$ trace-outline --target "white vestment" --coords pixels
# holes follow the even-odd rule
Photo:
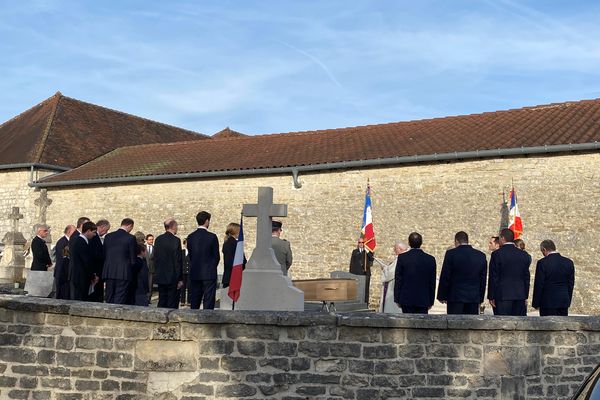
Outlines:
[[[397,262],[397,256],[392,262],[387,265],[383,263],[379,260],[375,259],[382,267],[382,288],[379,311],[385,313],[402,313],[401,309],[396,304],[394,301],[395,270]]]

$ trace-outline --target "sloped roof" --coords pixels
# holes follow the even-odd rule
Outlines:
[[[51,97],[0,125],[0,165],[15,164],[43,164],[66,167],[76,167],[116,148],[146,143],[163,143],[204,139],[209,137],[191,131],[164,124],[67,97],[58,92]]]
[[[253,174],[267,169],[293,167],[304,169],[308,166],[344,165],[349,162],[372,160],[385,164],[389,159],[400,158],[417,161],[420,156],[454,153],[473,152],[473,157],[496,156],[501,153],[490,150],[501,149],[535,149],[535,153],[545,152],[545,146],[592,143],[600,141],[600,100],[586,100],[479,114],[336,129],[220,139],[204,141],[144,145],[117,149],[78,168],[41,180],[40,184],[58,185],[76,182],[82,184],[117,179],[126,181],[146,177],[150,179],[169,178],[184,178],[194,174],[209,174],[220,171]]]
[[[228,127],[226,127],[226,128],[216,133],[211,137],[214,139],[218,139],[236,137],[243,137],[248,136],[244,134],[233,130]]]

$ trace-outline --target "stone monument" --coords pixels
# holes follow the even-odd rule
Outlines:
[[[271,244],[272,228],[272,216],[287,217],[287,205],[279,204],[273,204],[273,189],[269,187],[258,187],[258,204],[243,204],[243,215],[247,217],[257,217],[256,246],[244,270],[240,296],[235,306],[236,310],[300,311],[304,311],[304,292],[294,287],[290,278],[283,275],[281,268],[275,257]],[[221,309],[231,309],[231,299],[226,295],[221,298]]]
[[[25,265],[25,259],[23,255],[24,247],[26,240],[23,235],[19,230],[19,220],[23,219],[23,215],[19,212],[19,207],[13,207],[11,212],[8,216],[12,223],[12,230],[6,234],[2,240],[5,247],[0,262],[0,283],[22,283],[24,279],[23,272]]]
[[[47,224],[46,218],[47,210],[48,206],[52,204],[52,200],[47,197],[47,189],[41,189],[39,198],[34,200],[34,204],[38,207],[38,211],[37,220],[42,224]],[[48,248],[52,242],[51,231],[50,231],[45,239]]]

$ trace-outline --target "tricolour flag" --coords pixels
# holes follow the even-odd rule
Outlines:
[[[242,283],[242,278],[244,259],[244,245],[243,222],[243,216],[240,221],[240,230],[239,235],[237,241],[233,264],[228,292],[228,296],[235,302],[239,299]]]
[[[372,217],[371,192],[370,184],[368,182],[366,193],[362,227],[361,231],[364,239],[364,245],[367,250],[373,252],[376,246],[375,234],[374,233]]]
[[[508,228],[514,232],[514,238],[517,239],[520,237],[523,232],[522,220],[520,216],[519,209],[518,210],[517,196],[514,187],[513,187],[510,193],[509,223]]]

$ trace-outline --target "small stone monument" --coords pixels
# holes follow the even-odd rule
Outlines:
[[[294,287],[290,278],[283,275],[281,268],[275,257],[271,244],[272,228],[272,216],[287,217],[287,205],[279,204],[273,204],[273,189],[269,187],[259,187],[258,192],[258,204],[243,204],[243,215],[247,217],[257,217],[256,246],[244,270],[240,297],[235,306],[235,310],[300,311],[304,311],[304,292]],[[221,299],[222,309],[232,309],[226,305],[232,301],[226,296]]]
[[[28,296],[43,297],[48,297],[52,294],[54,281],[53,275],[53,271],[41,271],[29,270],[25,284],[24,290]]]
[[[26,240],[19,230],[19,220],[23,219],[23,215],[19,212],[19,207],[13,207],[11,212],[8,216],[12,223],[11,231],[6,234],[2,240],[3,244],[5,245],[3,254],[0,260],[0,283],[22,283],[24,279],[23,272],[25,265],[25,259],[23,255],[24,247]]]
[[[37,219],[40,223],[45,224],[47,223],[46,219],[47,211],[48,206],[52,204],[52,200],[48,198],[47,193],[47,189],[41,189],[39,198],[34,200],[34,204],[38,207],[38,212]],[[52,242],[51,232],[50,231],[45,239],[48,248]]]

